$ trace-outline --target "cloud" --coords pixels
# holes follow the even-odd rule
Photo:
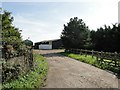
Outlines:
[[[97,9],[95,13],[90,16],[90,18],[88,18],[88,24],[90,27],[90,28],[95,30],[100,27],[106,24],[106,25],[110,25],[110,27],[113,23],[114,24],[118,22],[118,9],[117,4],[119,3],[115,2],[113,3],[109,2],[107,3],[99,3],[100,7]]]
[[[83,19],[83,20],[90,29],[94,29],[95,30],[101,26],[102,26],[105,24],[109,25],[112,23],[116,23],[118,20],[118,16],[117,11],[118,13],[117,1],[115,2],[110,1],[108,2],[97,2],[91,3],[88,2],[83,4],[81,3],[62,3],[61,2],[59,6],[58,4],[60,3],[49,3],[43,5],[44,7],[44,8],[40,6],[39,8],[43,8],[38,11],[25,12],[24,9],[22,13],[20,12],[16,12],[18,13],[14,14],[15,21],[14,19],[14,25],[19,28],[23,30],[22,33],[23,39],[27,39],[29,37],[34,42],[38,42],[43,40],[47,40],[60,38],[61,31],[63,30],[63,24],[65,24],[70,21],[69,20],[69,19],[74,17],[78,17],[79,19]],[[50,5],[49,8],[47,4],[51,4]],[[28,4],[31,5],[32,8],[32,4]],[[42,5],[42,3],[39,4]]]
[[[13,24],[17,27],[22,30],[22,33],[23,39],[28,39],[26,38],[30,37],[30,39],[34,41],[34,42],[39,41],[50,39],[54,39],[59,38],[60,34],[60,33],[62,30],[60,25],[56,23],[45,22],[36,20],[36,18],[33,19],[35,20],[31,20],[28,18],[23,17],[25,16],[18,15],[16,16],[14,16],[14,22]]]

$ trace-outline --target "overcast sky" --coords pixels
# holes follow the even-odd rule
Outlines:
[[[21,30],[22,30],[22,35],[23,39],[27,39],[29,37],[34,42],[38,42],[43,40],[47,40],[56,39],[60,38],[60,35],[63,29],[63,24],[65,24],[70,21],[69,20],[70,18],[77,17],[80,19],[84,19],[83,20],[89,28],[91,30],[96,30],[101,26],[103,27],[106,23],[106,25],[110,25],[118,22],[118,2],[119,0],[110,0],[109,1],[101,0],[98,2],[91,0],[93,1],[88,0],[90,1],[84,0],[86,1],[81,0],[80,2],[67,2],[69,1],[63,2],[12,2],[2,2],[2,8],[6,10],[12,12],[12,16],[14,17],[14,21],[13,24]]]

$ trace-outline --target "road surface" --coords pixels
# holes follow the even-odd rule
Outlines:
[[[111,73],[108,72],[104,70],[102,70],[91,65],[78,61],[74,59],[72,59],[68,57],[63,56],[57,53],[62,51],[64,50],[36,50],[36,52],[45,56],[47,61],[48,61],[49,68],[46,82],[46,86],[43,88],[118,88],[118,80],[116,76]]]

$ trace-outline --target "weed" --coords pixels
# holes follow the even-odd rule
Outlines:
[[[44,82],[44,80],[43,80],[46,76],[48,68],[48,66],[47,62],[46,62],[44,57],[39,55],[40,54],[34,54],[34,69],[27,73],[27,74],[23,76],[18,76],[20,77],[16,80],[14,80],[9,83],[2,84],[4,85],[2,87],[3,89],[6,88],[12,89],[17,88],[21,88],[25,89],[26,87],[26,89],[31,88],[38,88],[42,87],[42,86]]]

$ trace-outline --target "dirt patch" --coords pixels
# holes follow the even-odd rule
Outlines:
[[[45,56],[47,60],[49,65],[49,69],[47,77],[47,82],[46,80],[47,86],[46,84],[45,88],[118,88],[118,80],[116,76],[106,71],[100,69],[93,66],[76,60],[63,56],[59,54],[58,53],[58,52],[62,52],[63,50],[38,50],[34,51],[37,52]]]

